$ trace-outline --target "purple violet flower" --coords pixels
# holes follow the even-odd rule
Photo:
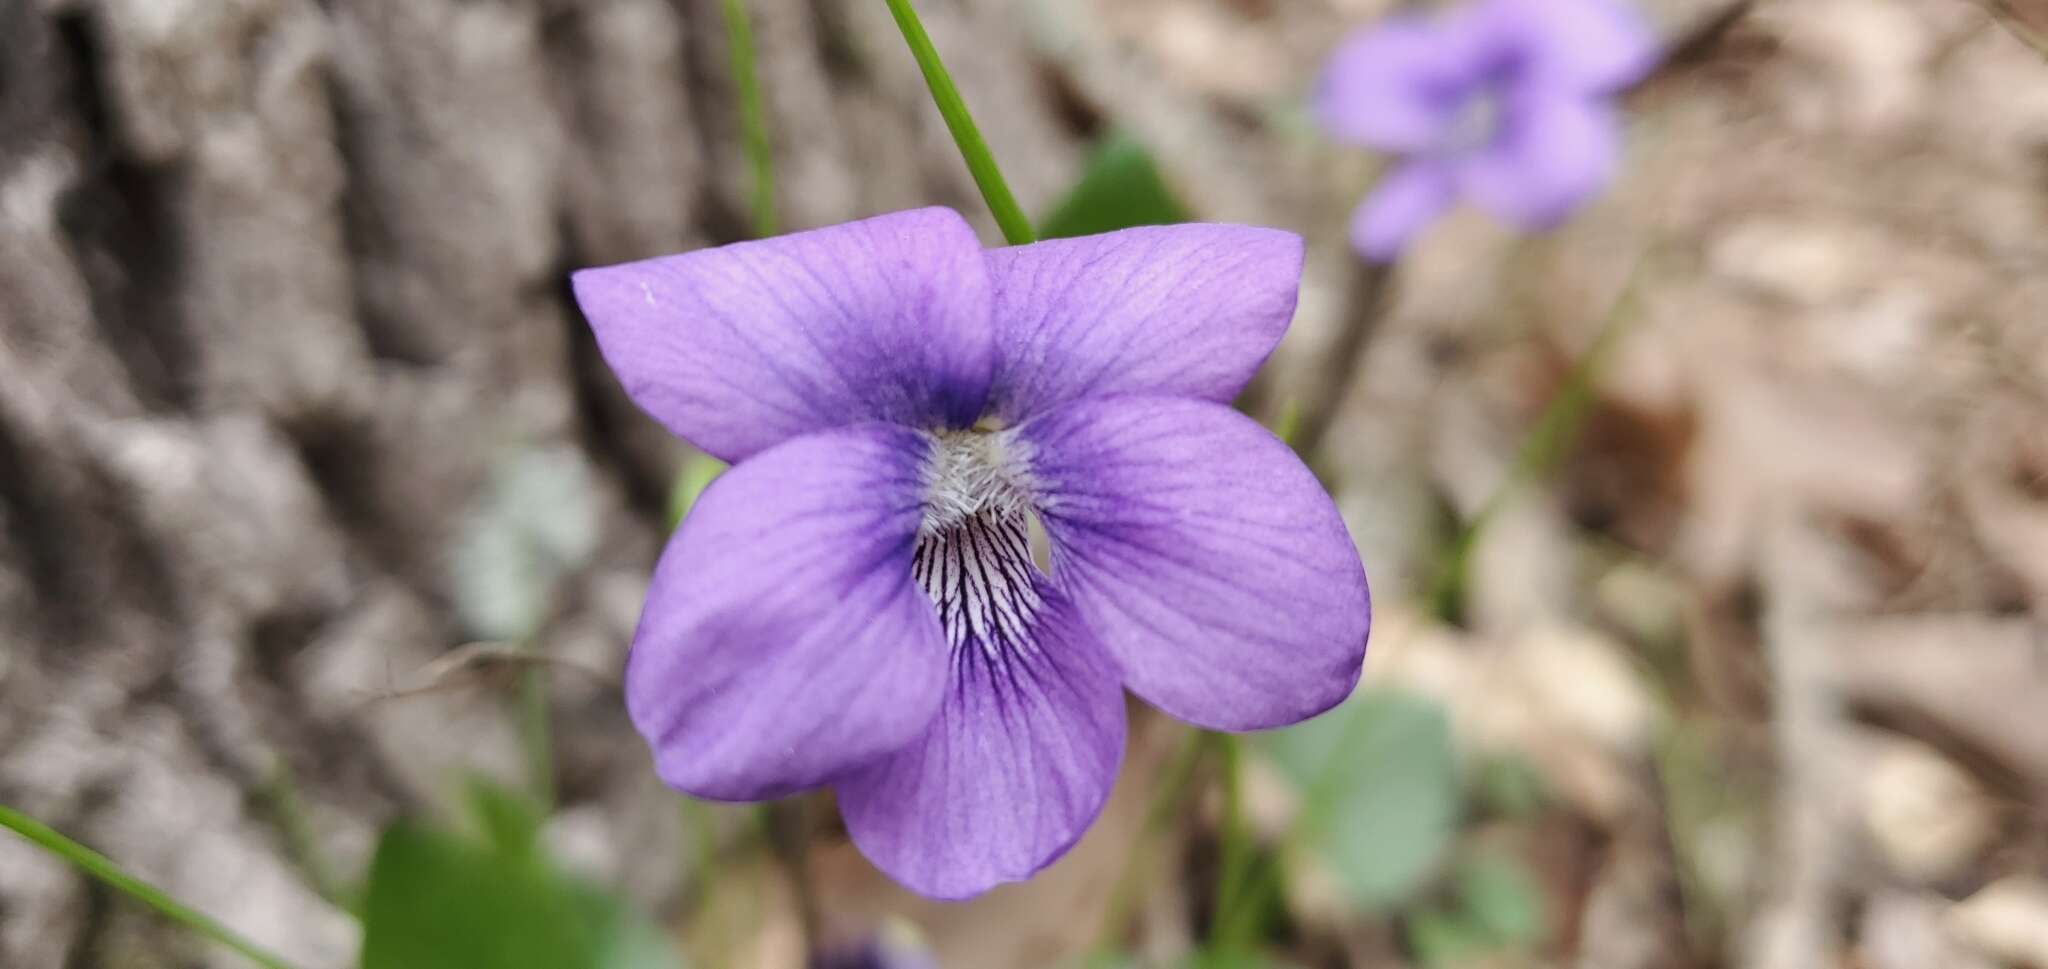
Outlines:
[[[1283,442],[1227,406],[1282,336],[1295,307],[1303,243],[1290,232],[1235,226],[1183,224],[985,251],[958,213],[930,207],[807,232],[576,273],[573,287],[607,361],[635,402],[675,433],[735,466],[708,488],[668,545],[654,574],[626,669],[626,704],[668,785],[703,798],[749,802],[831,784],[854,842],[881,870],[926,896],[960,899],[1033,874],[1069,849],[1101,810],[1118,769],[1125,733],[1124,686],[1183,721],[1240,731],[1293,724],[1341,702],[1358,680],[1369,622],[1368,590],[1358,554],[1329,496]],[[1027,535],[1034,519],[1050,540],[1049,574],[1035,566]]]
[[[1398,14],[1353,34],[1334,51],[1314,95],[1315,110],[1323,126],[1338,139],[1407,156],[1356,212],[1351,225],[1352,244],[1370,261],[1389,261],[1461,196],[1508,223],[1533,232],[1556,225],[1610,178],[1619,150],[1618,121],[1611,101],[1616,93],[1647,75],[1659,57],[1655,39],[1645,22],[1613,0],[1474,0],[1465,6],[1434,18]]]

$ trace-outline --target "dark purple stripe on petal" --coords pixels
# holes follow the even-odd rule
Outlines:
[[[951,678],[944,705],[921,740],[840,781],[839,802],[853,841],[878,867],[909,888],[933,898],[968,898],[1004,882],[1022,881],[1058,858],[1079,839],[1105,805],[1121,760],[1125,727],[1123,696],[1114,664],[1076,619],[1068,602],[1043,584],[1032,593],[1038,605],[1021,629],[996,622],[997,640],[966,637],[952,653]]]

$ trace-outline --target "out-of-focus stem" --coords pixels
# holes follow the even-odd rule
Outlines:
[[[757,239],[775,235],[779,229],[773,157],[751,25],[744,0],[721,0],[721,12],[726,32],[744,148],[751,170],[751,228]]]
[[[1219,863],[1212,921],[1211,941],[1221,941],[1219,935],[1223,926],[1229,923],[1236,907],[1243,899],[1241,887],[1251,855],[1251,847],[1244,817],[1240,746],[1237,737],[1224,733],[1210,733],[1210,740],[1218,755],[1218,765],[1223,797],[1223,813],[1219,830]]]
[[[291,969],[290,964],[204,914],[178,901],[162,890],[130,874],[109,858],[69,838],[30,816],[0,804],[0,826],[14,831],[33,844],[173,921],[208,939],[235,951],[265,969]]]
[[[340,883],[322,851],[288,761],[278,757],[271,773],[262,788],[262,793],[290,852],[302,868],[315,891],[325,900],[339,907],[349,908]]]
[[[1020,246],[1036,240],[1035,230],[1007,185],[989,148],[909,0],[886,0],[889,7],[927,83],[934,101],[957,145],[968,168],[1008,243]]]
[[[1114,952],[1123,933],[1140,884],[1144,851],[1153,835],[1164,825],[1178,804],[1192,778],[1204,748],[1202,732],[1191,730],[1165,771],[1144,816],[1141,828],[1133,839],[1119,879],[1112,891],[1095,948],[1096,954],[1105,956]]]
[[[530,644],[528,648],[535,661],[521,675],[519,725],[527,760],[529,779],[536,802],[543,815],[553,810],[554,801],[554,767],[549,690],[549,671],[541,656],[538,644]]]
[[[1566,375],[1561,386],[1523,440],[1504,477],[1454,538],[1426,591],[1425,601],[1433,615],[1452,619],[1462,611],[1471,553],[1482,533],[1520,487],[1554,470],[1574,441],[1595,401],[1594,385],[1618,339],[1636,317],[1636,296],[1646,259],[1638,259],[1594,341]]]

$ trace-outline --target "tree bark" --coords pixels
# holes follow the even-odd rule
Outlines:
[[[465,617],[466,590],[450,558],[503,469],[533,454],[570,470],[595,498],[595,555],[546,591],[539,642],[550,652],[562,815],[601,832],[592,864],[652,904],[678,890],[679,831],[622,714],[614,682],[660,534],[669,481],[685,450],[632,408],[601,364],[564,285],[568,270],[733,240],[744,235],[747,185],[716,2],[707,0],[0,0],[0,631],[0,802],[20,805],[308,967],[351,964],[357,928],[319,889],[360,869],[383,821],[438,804],[460,770],[518,776],[520,759],[505,693],[464,665],[420,683],[420,670],[487,632]],[[753,7],[787,226],[803,227],[921,203],[980,208],[882,6],[778,0]],[[40,967],[230,962],[8,838],[0,838],[0,966]],[[1077,135],[1036,96],[1037,77],[998,6],[921,3],[960,74],[1026,197],[1042,198],[1072,173]]]

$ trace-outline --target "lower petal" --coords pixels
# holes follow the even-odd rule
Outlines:
[[[1415,237],[1443,214],[1454,201],[1456,186],[1452,173],[1442,163],[1414,162],[1405,165],[1383,178],[1372,194],[1358,209],[1351,224],[1351,241],[1361,256],[1376,262],[1388,262],[1397,257]]]
[[[942,709],[921,740],[839,782],[839,803],[852,840],[874,864],[906,887],[932,898],[964,899],[1006,882],[1021,881],[1054,861],[1075,843],[1100,812],[1114,782],[1124,742],[1124,703],[1116,667],[1058,594],[1040,580],[1039,604],[1026,636],[998,644],[968,636],[953,650],[951,681]]]
[[[921,473],[930,448],[926,436],[903,428],[870,424],[796,438],[747,459],[710,485],[671,540],[653,577],[626,669],[626,699],[631,719],[653,748],[658,772],[666,783],[689,794],[720,800],[761,800],[816,786],[918,738],[939,707],[946,678],[946,644],[932,606],[911,575],[911,553],[921,518]]]
[[[1084,401],[1053,411],[1016,429],[1053,552],[1053,579],[1118,663],[1129,689],[1178,718],[1215,729],[1246,730],[1288,725],[1326,710],[1348,696],[1360,673],[1370,619],[1369,597],[1360,558],[1331,500],[1313,475],[1284,443],[1242,415],[1220,405],[1174,398],[1121,397]]]

